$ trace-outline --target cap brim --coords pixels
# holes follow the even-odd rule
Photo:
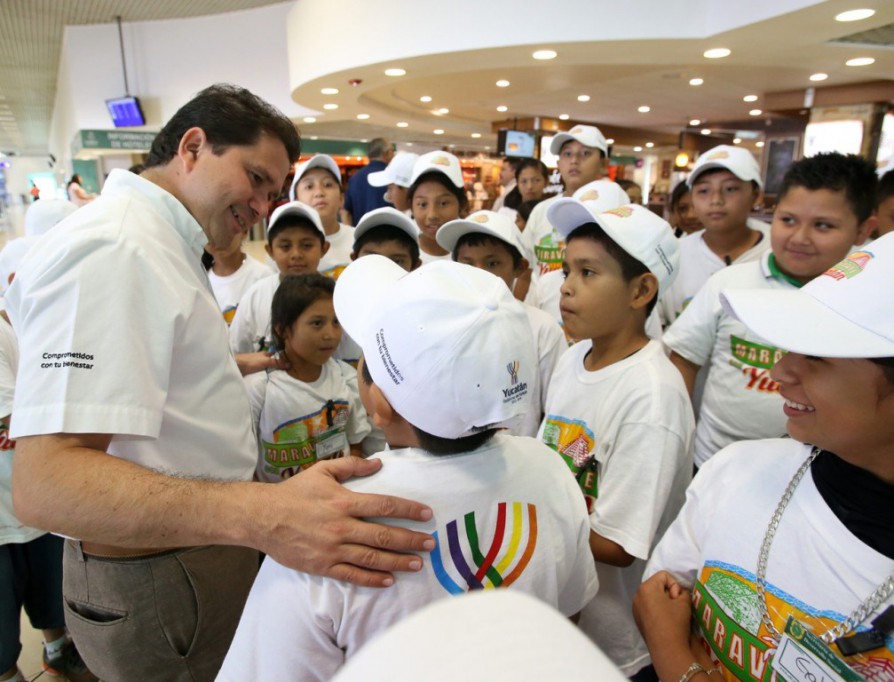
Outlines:
[[[438,231],[436,235],[437,243],[452,254],[459,240],[465,235],[475,233],[488,235],[500,241],[517,249],[523,255],[521,244],[512,243],[506,239],[504,235],[485,224],[462,219],[458,219],[444,224]]]
[[[390,259],[379,255],[369,255],[357,259],[347,266],[340,276],[336,284],[333,300],[337,318],[347,334],[358,343],[365,354],[370,350],[369,344],[374,342],[375,336],[370,328],[369,319],[372,312],[381,307],[378,303],[383,295],[399,280],[408,273]]]
[[[802,290],[781,290],[769,292],[765,290],[723,290],[720,295],[723,309],[761,338],[781,349],[805,355],[836,358],[871,357],[894,357],[894,342],[864,329],[842,316]]]
[[[407,216],[396,209],[388,207],[384,207],[369,212],[363,216],[355,229],[354,238],[355,243],[367,232],[372,229],[383,225],[394,226],[406,233],[412,239],[418,242],[418,235],[419,231],[414,221]]]
[[[561,235],[563,239],[567,239],[568,235],[583,224],[590,223],[598,223],[596,217],[579,201],[570,197],[563,197],[553,202],[547,209],[547,219],[550,225]]]
[[[367,177],[368,184],[375,187],[383,187],[395,182],[395,179],[389,174],[387,169],[371,173]]]
[[[319,217],[319,214],[311,207],[296,201],[292,201],[277,208],[271,215],[267,227],[266,232],[269,236],[270,231],[280,219],[291,215],[303,217],[311,221],[318,231],[325,235],[325,231]]]

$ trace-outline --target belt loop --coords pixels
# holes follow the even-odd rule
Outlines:
[[[81,563],[85,563],[86,560],[84,554],[81,541],[72,539],[70,542],[73,549],[74,549],[77,560]]]

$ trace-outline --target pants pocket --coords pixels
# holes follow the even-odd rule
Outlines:
[[[171,649],[177,656],[185,658],[190,655],[195,645],[199,629],[199,598],[196,585],[187,568],[177,555],[152,566],[151,570],[156,599],[156,612],[161,632]]]

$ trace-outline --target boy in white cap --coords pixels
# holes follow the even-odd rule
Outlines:
[[[381,255],[389,258],[408,272],[422,265],[419,256],[418,229],[410,217],[394,208],[385,207],[366,213],[355,228],[355,239],[351,256],[352,261],[367,255]]]
[[[738,288],[797,289],[846,256],[853,246],[863,244],[870,230],[876,180],[873,166],[858,156],[833,153],[806,158],[793,164],[784,177],[768,241],[771,247],[759,260],[727,267],[711,276],[677,320],[665,332],[662,338],[691,393],[695,392],[696,378],[702,366],[709,368],[698,413],[698,422],[694,442],[694,463],[699,468],[720,449],[738,440],[783,436],[786,428],[777,383],[771,378],[770,369],[784,351],[758,337],[720,307],[720,290]]]
[[[808,680],[806,672],[822,680],[886,680],[894,669],[894,459],[894,313],[889,292],[894,291],[894,235],[886,235],[834,265],[799,290],[735,289],[721,292],[723,308],[762,339],[788,352],[772,367],[773,378],[780,383],[789,438],[738,442],[720,452],[695,476],[682,511],[653,552],[635,607],[661,679],[706,682],[705,672],[718,667],[721,680]]]
[[[297,201],[292,201],[277,208],[269,219],[266,232],[267,242],[265,249],[278,268],[278,272],[255,283],[244,295],[240,301],[229,329],[230,348],[237,356],[241,354],[269,353],[275,351],[270,323],[271,307],[274,294],[282,278],[289,274],[303,274],[316,272],[321,259],[329,248],[321,221],[315,209]]]
[[[458,159],[452,154],[440,150],[421,155],[414,165],[408,196],[413,216],[419,230],[420,257],[423,264],[438,260],[449,259],[451,255],[437,243],[436,235],[441,226],[447,222],[460,218],[468,210],[468,198],[465,191],[462,170]]]
[[[318,266],[319,272],[336,280],[349,262],[354,238],[354,230],[351,226],[339,222],[338,216],[344,202],[340,171],[334,159],[324,154],[316,154],[306,161],[298,165],[290,190],[290,198],[312,207],[318,214],[329,247],[323,255]]]
[[[360,370],[360,394],[375,423],[384,429],[392,449],[380,454],[385,466],[373,477],[346,482],[353,489],[412,491],[425,494],[435,516],[422,526],[435,534],[436,547],[420,572],[402,578],[388,591],[357,588],[289,570],[267,557],[253,589],[218,680],[273,679],[328,680],[342,663],[379,632],[436,599],[480,589],[503,587],[530,593],[570,617],[577,612],[596,592],[597,580],[589,553],[586,508],[568,471],[540,442],[499,433],[499,429],[529,410],[529,388],[537,365],[527,317],[502,280],[476,268],[448,261],[436,262],[408,273],[385,257],[373,255],[356,260],[344,272],[335,290],[336,315],[365,351]]]
[[[585,184],[604,178],[607,168],[608,146],[604,136],[596,126],[576,125],[567,132],[560,133],[553,138],[550,145],[551,153],[558,156],[557,165],[564,188],[562,196],[570,197]],[[550,205],[557,201],[560,194],[539,203],[533,210],[527,222],[523,237],[526,247],[534,256],[534,280],[550,271],[561,269],[564,243],[548,220],[547,213]],[[624,204],[629,203],[625,196]]]
[[[485,210],[472,213],[468,218],[448,222],[438,231],[437,240],[440,245],[451,253],[454,261],[483,269],[501,278],[512,292],[515,279],[530,268],[528,262],[523,256],[520,233],[508,215]],[[568,348],[564,334],[558,323],[545,312],[528,304],[523,304],[535,341],[539,371],[535,376],[531,386],[532,408],[510,432],[516,435],[535,437],[542,419],[546,395],[552,375],[560,357]]]
[[[754,156],[747,150],[736,146],[720,145],[706,152],[699,157],[686,181],[691,190],[691,201],[697,217],[704,228],[680,239],[680,273],[671,287],[662,296],[658,305],[662,326],[666,327],[673,323],[710,275],[732,264],[759,260],[769,248],[769,227],[766,223],[748,217],[760,195],[762,185],[760,168]]]
[[[408,193],[415,163],[420,155],[402,151],[396,153],[384,171],[370,173],[367,179],[370,185],[374,187],[387,187],[384,197],[387,202],[392,204],[395,209],[403,213],[408,213],[410,209]]]
[[[648,338],[644,322],[660,293],[671,283],[678,267],[677,241],[669,224],[643,206],[627,205],[594,215],[586,202],[564,197],[551,205],[548,218],[566,244],[561,309],[567,331],[580,341],[563,355],[553,376],[546,402],[546,415],[539,437],[559,453],[578,481],[590,509],[591,548],[599,576],[601,591],[582,613],[579,625],[627,675],[648,674],[649,655],[631,615],[632,601],[652,547],[680,509],[691,474],[690,444],[695,421],[685,387],[659,342]]]

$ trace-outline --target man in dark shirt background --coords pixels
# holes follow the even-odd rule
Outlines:
[[[392,143],[384,138],[375,138],[369,143],[368,153],[369,163],[352,175],[347,187],[344,208],[347,213],[347,222],[353,225],[357,224],[364,214],[377,208],[390,206],[385,200],[383,188],[371,186],[368,181],[368,174],[384,170],[394,155]]]

